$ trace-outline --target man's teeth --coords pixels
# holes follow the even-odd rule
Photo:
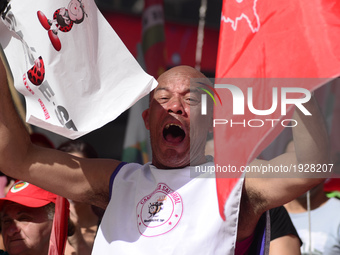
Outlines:
[[[169,126],[175,126],[180,128],[181,129],[183,128],[179,125],[171,123],[172,124],[168,124],[164,127],[167,129],[171,127]]]
[[[181,126],[182,125],[174,124],[176,123],[171,123],[166,125],[163,131],[163,136],[167,142],[178,143],[182,142],[185,136],[185,133]]]

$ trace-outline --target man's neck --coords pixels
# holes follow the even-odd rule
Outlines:
[[[198,157],[192,157],[190,158],[190,162],[177,163],[169,164],[168,162],[165,164],[164,164],[156,159],[154,156],[152,160],[152,165],[159,169],[175,169],[184,168],[188,166],[196,166],[201,165],[207,162],[206,157],[205,155]]]

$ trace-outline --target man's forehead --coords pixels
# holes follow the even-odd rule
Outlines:
[[[2,209],[1,213],[4,214],[9,211],[14,211],[32,213],[36,212],[42,208],[44,207],[30,207],[17,203],[10,201],[6,201],[3,206]]]
[[[165,86],[159,85],[161,86],[156,87],[154,91],[156,93],[161,91],[170,92],[176,91],[176,92],[193,93],[200,93],[198,86]]]
[[[178,66],[180,67],[175,67],[167,71],[161,75],[158,79],[158,85],[155,90],[153,90],[151,95],[154,95],[155,92],[162,91],[167,91],[171,92],[172,91],[179,90],[191,92],[195,92],[202,93],[199,89],[204,84],[210,84],[210,81],[205,75],[193,68],[188,66]]]
[[[6,203],[5,201],[2,209],[2,212],[6,212],[6,211],[14,209],[18,209],[20,210],[25,209],[25,210],[29,208],[27,207],[22,205],[11,201],[6,201]]]

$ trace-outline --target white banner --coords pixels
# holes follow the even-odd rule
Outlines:
[[[114,119],[154,88],[157,84],[154,78],[146,74],[98,10],[93,0],[11,0],[9,11],[3,16],[0,25],[0,41],[5,53],[12,71],[16,89],[25,96],[27,113],[26,118],[27,122],[72,139],[77,138],[102,126]]]

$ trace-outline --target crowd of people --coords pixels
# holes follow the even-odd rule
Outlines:
[[[205,115],[201,114],[199,84],[191,84],[192,78],[206,79],[205,75],[190,66],[175,66],[158,77],[158,86],[150,95],[150,106],[142,114],[146,128],[151,132],[152,162],[143,165],[110,159],[103,159],[87,154],[75,144],[60,145],[59,149],[47,148],[32,142],[26,129],[15,110],[8,85],[6,70],[1,60],[0,70],[0,171],[11,178],[19,180],[0,201],[2,234],[4,241],[4,249],[9,255],[22,254],[18,249],[39,250],[38,254],[47,254],[46,240],[49,239],[54,200],[40,199],[41,194],[54,194],[67,198],[70,204],[68,247],[65,254],[142,254],[153,252],[165,254],[269,254],[299,254],[298,248],[305,240],[299,236],[292,225],[283,205],[288,203],[324,181],[324,176],[312,178],[306,173],[283,180],[279,178],[241,178],[234,188],[225,206],[226,222],[219,216],[215,178],[192,178],[191,168],[200,165],[211,166],[215,163],[205,154],[206,138],[212,129],[212,109]],[[293,117],[300,124],[293,128],[294,151],[287,152],[269,161],[256,159],[250,165],[321,164],[330,163],[328,133],[316,102],[314,98],[303,105],[312,115],[307,117],[297,108]],[[40,189],[37,193],[26,195],[25,199],[15,199],[30,189]],[[28,240],[34,236],[40,240],[32,245]],[[40,203],[22,203],[31,200],[45,200]]]

